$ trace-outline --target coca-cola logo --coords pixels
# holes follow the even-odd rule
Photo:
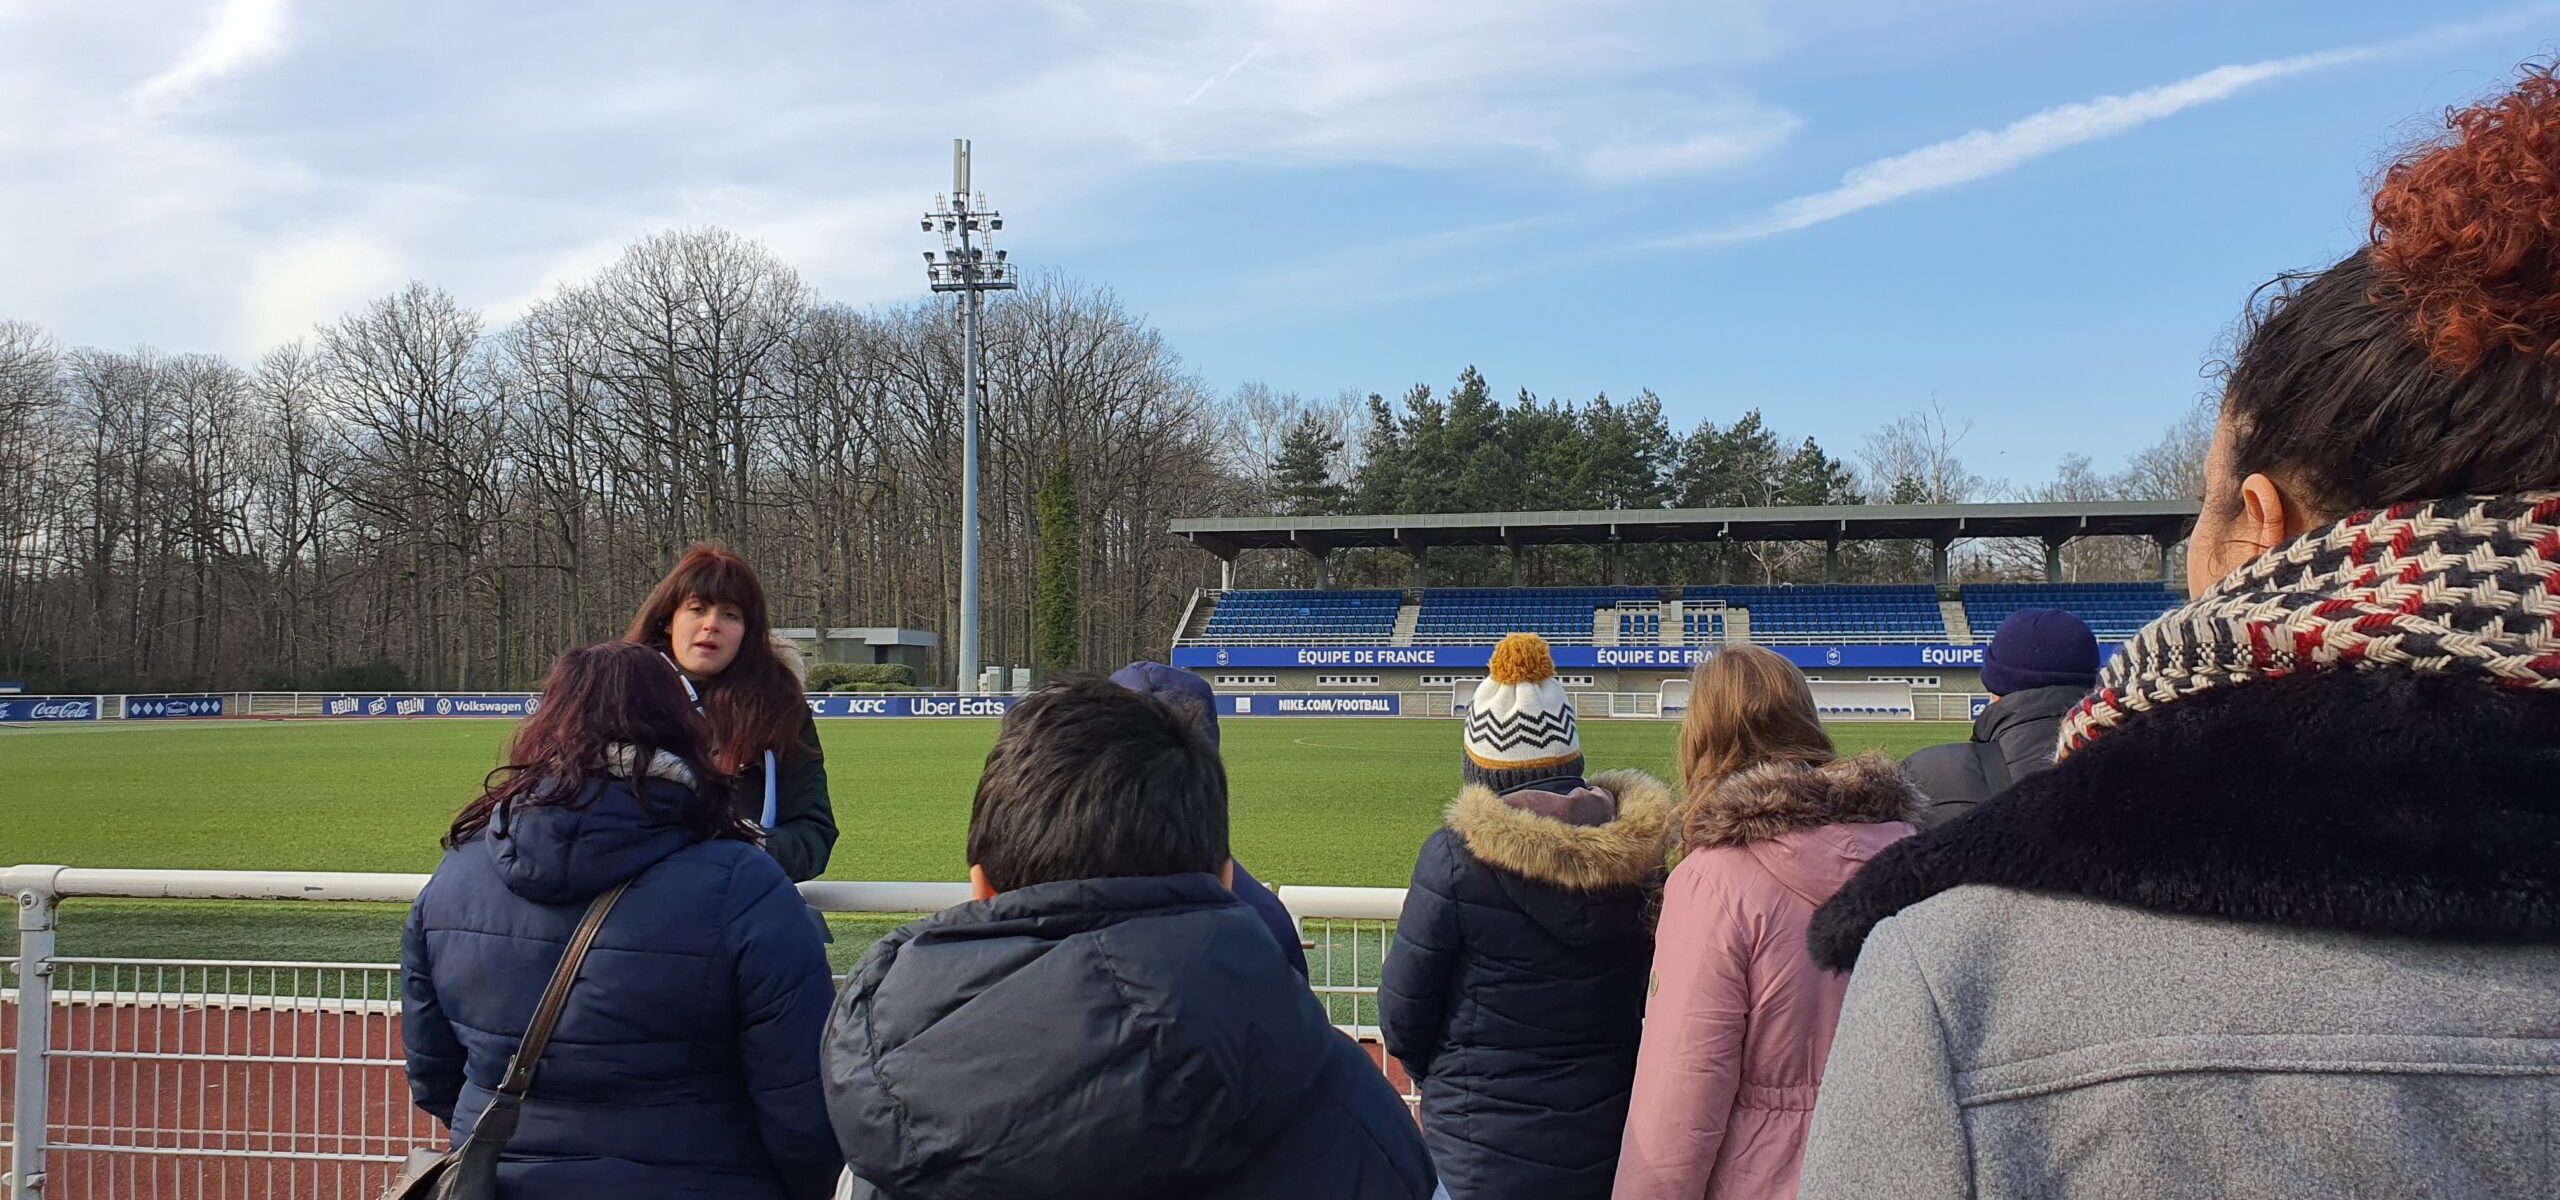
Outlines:
[[[29,707],[29,718],[35,720],[91,719],[94,715],[93,702],[87,701],[39,701]]]

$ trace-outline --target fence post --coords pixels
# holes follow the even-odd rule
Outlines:
[[[12,1135],[12,1170],[8,1178],[8,1200],[41,1200],[45,1179],[45,1140],[48,1117],[52,971],[58,906],[57,878],[63,866],[24,865],[11,868],[0,879],[16,903],[19,955],[16,962],[18,1019]]]

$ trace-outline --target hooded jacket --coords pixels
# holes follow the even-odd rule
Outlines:
[[[675,821],[675,807],[693,785],[682,763],[662,753],[641,778],[592,779],[571,804],[504,807],[486,831],[448,852],[412,907],[403,936],[403,1037],[413,1101],[466,1138],[474,1127],[590,900],[619,882],[634,880],[599,932],[544,1057],[499,1172],[500,1195],[528,1200],[653,1200],[667,1196],[815,1200],[832,1189],[842,1164],[826,1127],[817,1075],[817,1041],[831,993],[828,968],[805,906],[774,861],[744,841],[695,842]]]
[[[1076,880],[1031,886],[953,908],[888,935],[856,967],[825,1031],[826,1107],[863,1195],[912,1200],[1038,1200],[1049,1197],[1425,1200],[1434,1181],[1406,1107],[1359,1047],[1333,1028],[1306,984],[1272,951],[1260,922],[1214,875]]]
[[[1443,1183],[1456,1199],[1595,1200],[1609,1195],[1635,1062],[1653,945],[1644,915],[1663,874],[1674,814],[1667,787],[1641,772],[1621,771],[1503,795],[1469,785],[1449,808],[1447,825],[1427,839],[1419,855],[1378,993],[1386,1046],[1419,1082],[1424,1133]]]
[[[1916,827],[1929,830],[1954,819],[2030,775],[2049,768],[2053,762],[2062,719],[2089,689],[2075,685],[2033,688],[1998,698],[1976,719],[1969,742],[1929,747],[1913,753],[1902,762],[1902,774],[1924,796],[1911,821]],[[2004,783],[1985,778],[1984,752],[1998,755],[2009,779]]]
[[[1816,767],[1792,762],[1762,765],[1724,779],[1688,812],[1683,842],[1689,849],[1666,885],[1632,1099],[1617,1169],[1615,1200],[1698,1200],[1701,1196],[1785,1200],[1794,1197],[1804,1143],[1848,978],[1815,965],[1806,946],[1806,929],[1816,909],[1883,848],[1914,833],[1906,818],[1916,796],[1881,757],[1863,756]]]

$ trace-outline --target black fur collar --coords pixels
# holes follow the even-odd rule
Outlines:
[[[2475,942],[2560,943],[2560,696],[2498,687],[2477,679],[2370,669],[2321,671],[2199,694],[2136,716],[2059,763],[1953,822],[1885,850],[1819,911],[1808,934],[1816,961],[1845,971],[1877,922],[1942,891],[1973,883],[2089,898],[2153,911],[2300,927]]]

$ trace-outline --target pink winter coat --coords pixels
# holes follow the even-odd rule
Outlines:
[[[1888,762],[1870,755],[1817,767],[1772,763],[1730,776],[1692,806],[1683,841],[1689,852],[1668,878],[1657,934],[1653,977],[1613,1196],[1618,1200],[1793,1199],[1814,1103],[1849,977],[1816,967],[1806,947],[1806,930],[1815,910],[1881,849],[1914,833],[1904,819],[1916,798]]]

